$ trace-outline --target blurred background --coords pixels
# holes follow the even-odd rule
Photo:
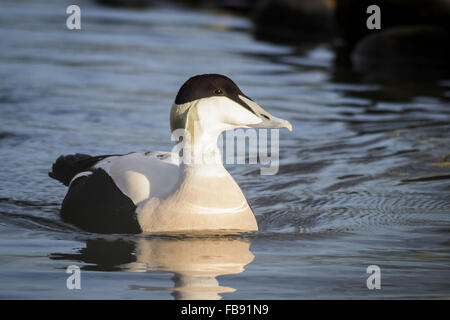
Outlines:
[[[131,0],[23,1],[1,0],[0,8],[0,298],[167,299],[202,298],[209,299],[450,298],[450,34],[450,0],[393,0],[377,1],[355,0],[171,0]],[[106,235],[87,233],[60,221],[59,208],[67,188],[46,176],[54,160],[61,154],[84,153],[95,155],[170,149],[169,109],[181,84],[191,76],[200,73],[222,73],[232,78],[243,91],[268,111],[293,123],[294,132],[280,131],[280,170],[276,176],[261,176],[258,165],[227,165],[255,211],[260,228],[259,233],[234,237],[152,237],[144,235]],[[68,290],[65,286],[69,264],[81,266],[82,290]],[[381,290],[366,289],[366,268],[373,263],[381,267]],[[67,7],[73,3],[81,7],[81,30],[66,29]],[[381,30],[368,30],[366,7],[375,4],[381,8]]]

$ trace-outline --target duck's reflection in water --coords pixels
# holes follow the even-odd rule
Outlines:
[[[174,286],[170,288],[175,299],[221,299],[220,293],[235,292],[235,288],[221,286],[216,276],[231,274],[237,274],[244,271],[244,267],[252,261],[254,257],[249,249],[250,241],[244,238],[230,237],[197,237],[155,238],[141,237],[131,240],[109,240],[99,239],[86,241],[86,248],[81,249],[75,254],[53,254],[51,259],[80,260],[90,265],[83,266],[84,270],[141,272],[170,272],[174,274],[173,278]],[[151,283],[147,284],[140,283],[130,287],[135,290],[154,290],[162,288],[155,288]]]

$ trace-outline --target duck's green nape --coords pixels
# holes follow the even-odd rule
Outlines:
[[[171,132],[178,129],[184,129],[188,136],[184,138],[192,144],[193,144],[195,139],[194,134],[196,126],[196,123],[199,119],[197,111],[197,105],[198,99],[197,101],[186,103],[181,105],[173,104],[170,115],[170,120]]]
[[[190,103],[186,103],[184,104],[178,105],[174,103],[171,109],[170,114],[170,122],[171,132],[172,132],[177,129],[186,129],[186,124],[188,112],[191,105]]]

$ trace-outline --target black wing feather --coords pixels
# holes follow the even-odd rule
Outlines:
[[[50,177],[59,181],[65,185],[68,186],[73,177],[79,173],[85,171],[87,171],[98,162],[106,158],[115,155],[110,155],[92,156],[85,154],[78,154],[69,155],[65,156],[61,155],[55,162],[52,166],[52,172],[47,173]]]

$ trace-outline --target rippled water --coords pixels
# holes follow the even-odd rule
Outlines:
[[[82,31],[65,30],[65,3],[43,1],[3,1],[0,15],[0,298],[125,298],[148,299],[198,298],[251,299],[352,298],[450,298],[450,81],[386,83],[367,82],[366,78],[334,63],[334,50],[328,43],[310,43],[299,46],[278,45],[255,40],[251,33],[252,23],[244,17],[167,5],[141,10],[129,10],[100,7],[91,2],[79,1],[82,11]],[[243,189],[258,218],[260,230],[257,234],[228,237],[187,236],[163,237],[89,234],[62,222],[57,213],[67,188],[46,176],[52,163],[59,155],[78,152],[92,154],[126,153],[132,151],[171,150],[168,112],[179,86],[191,75],[210,72],[223,73],[234,79],[246,93],[275,115],[291,120],[294,132],[280,131],[280,170],[276,176],[261,176],[256,165],[230,165],[229,170]],[[81,266],[82,290],[66,290],[66,268],[69,264]],[[366,267],[375,264],[381,267],[381,290],[368,290]]]

